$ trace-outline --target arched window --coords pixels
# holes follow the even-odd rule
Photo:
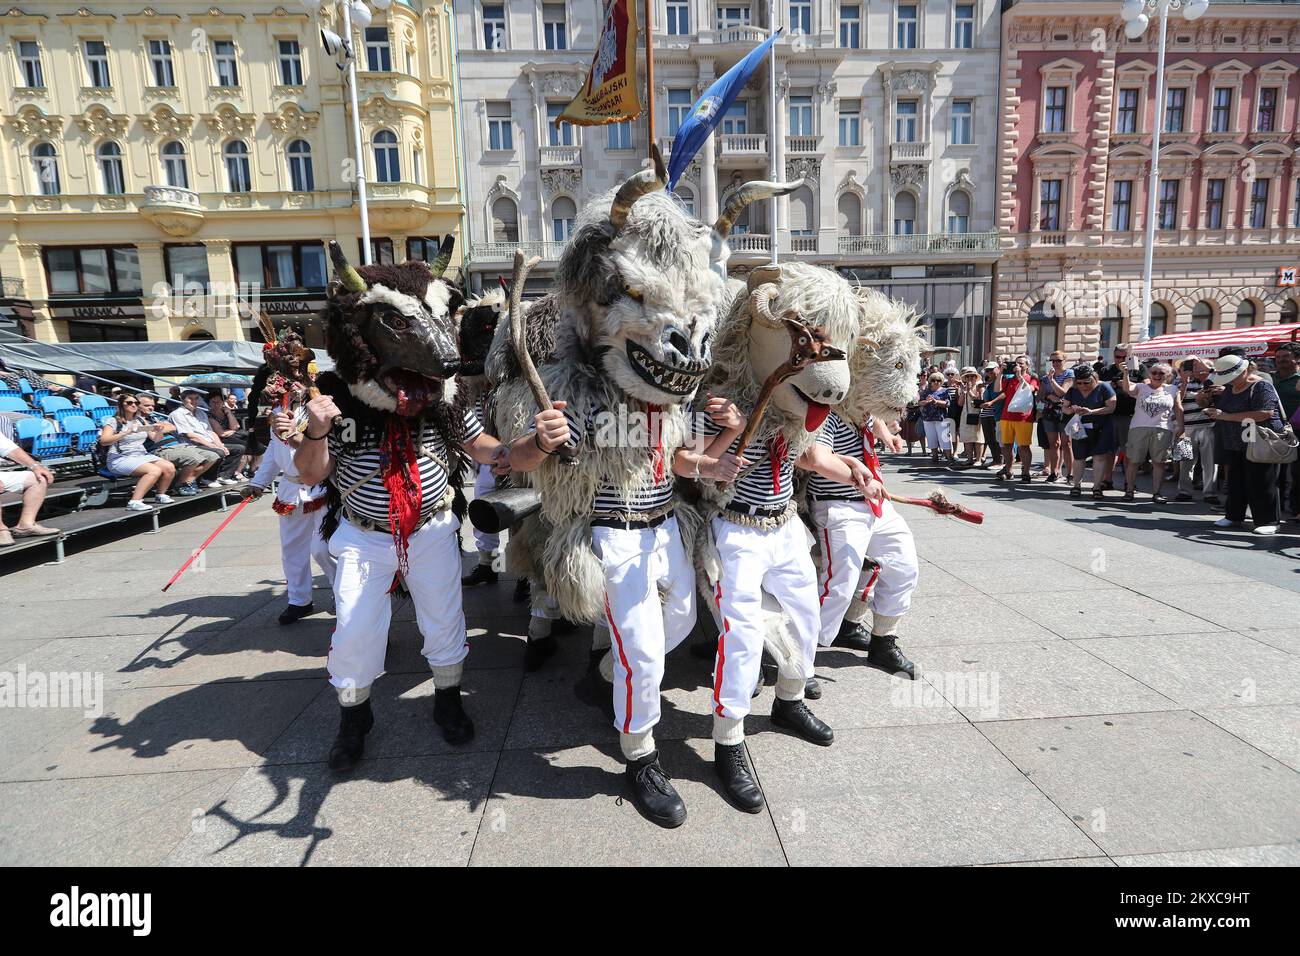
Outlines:
[[[1300,303],[1295,299],[1289,299],[1283,302],[1280,312],[1280,324],[1291,324],[1300,321]]]
[[[401,181],[400,166],[400,157],[397,137],[391,130],[380,130],[374,135],[373,146],[374,160],[376,172],[376,181],[382,183],[396,183]]]
[[[512,199],[505,197],[500,197],[492,204],[492,237],[494,242],[503,242],[514,243],[519,241],[519,234],[517,206]]]
[[[299,139],[291,142],[287,149],[288,163],[292,192],[309,192],[314,190],[314,174],[312,162],[311,147],[306,141]]]
[[[1212,327],[1214,313],[1213,306],[1208,302],[1203,300],[1196,303],[1192,312],[1190,331],[1195,332],[1209,331]]]
[[[1049,367],[1048,357],[1057,347],[1058,319],[1055,307],[1040,300],[1031,309],[1027,318],[1025,354],[1029,357],[1032,369],[1039,370]]]
[[[61,191],[61,185],[56,148],[50,143],[40,143],[34,147],[32,153],[33,169],[40,193],[47,196],[59,195]]]
[[[180,142],[172,141],[165,144],[162,149],[162,161],[165,181],[167,185],[179,188],[188,188],[188,175],[187,164],[184,146]]]
[[[1236,310],[1236,327],[1240,328],[1252,326],[1256,324],[1257,312],[1257,308],[1255,304],[1252,300],[1246,299],[1240,302]]]
[[[795,190],[789,197],[789,224],[791,237],[808,237],[815,236],[817,227],[814,198],[810,189],[805,186]]]
[[[227,182],[229,191],[233,193],[251,192],[251,173],[247,145],[238,139],[226,144],[223,150],[223,154],[226,170]]]
[[[680,199],[687,214],[692,217],[696,216],[695,195],[691,189],[680,186],[674,190],[674,194]]]
[[[1115,303],[1107,305],[1100,325],[1099,356],[1103,361],[1110,361],[1115,345],[1123,340],[1124,316],[1120,307]]]
[[[949,206],[947,222],[949,234],[966,234],[969,230],[970,206],[970,195],[962,190],[954,190],[949,197]]]
[[[105,195],[120,195],[125,193],[125,184],[121,148],[114,142],[106,142],[97,148],[97,157],[101,178],[101,187]]]
[[[862,205],[861,200],[855,192],[845,192],[840,195],[837,203],[838,219],[838,227],[841,235],[857,236],[862,234]]]
[[[572,199],[565,197],[558,197],[552,205],[552,237],[555,242],[566,242],[572,235],[576,218],[576,206]]]
[[[912,235],[915,231],[916,207],[916,198],[911,192],[900,192],[895,196],[894,205],[894,213],[893,234],[897,236]]]
[[[1167,307],[1160,303],[1153,302],[1150,311],[1150,318],[1148,326],[1148,337],[1154,337],[1167,334],[1169,316]]]

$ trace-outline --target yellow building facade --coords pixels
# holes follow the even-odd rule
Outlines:
[[[321,332],[309,323],[323,303],[327,273],[324,241],[336,238],[356,263],[362,259],[347,75],[322,48],[320,27],[342,32],[331,2],[318,17],[299,3],[233,0],[99,0],[81,9],[35,1],[0,12],[0,306],[10,327],[44,341],[258,339],[254,313],[265,310],[278,323],[301,326],[316,345]],[[460,264],[463,203],[457,164],[458,134],[450,3],[397,0],[352,34],[374,261],[432,258],[441,237],[454,233],[459,241],[450,271]]]

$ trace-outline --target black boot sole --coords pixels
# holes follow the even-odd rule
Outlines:
[[[337,763],[332,754],[327,762],[328,769],[335,774],[345,774],[351,772],[362,761],[364,754],[364,747],[362,751],[357,754],[355,758],[346,763]]]

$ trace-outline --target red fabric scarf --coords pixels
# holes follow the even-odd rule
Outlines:
[[[862,428],[862,454],[863,460],[875,479],[883,485],[883,481],[878,470],[878,457],[874,450],[874,437],[866,426]],[[872,499],[867,501],[874,515],[878,518],[882,516],[883,510],[880,501]]]
[[[651,457],[656,485],[663,483],[665,472],[665,465],[662,432],[662,412],[660,406],[653,404],[647,404],[647,411],[655,444]]]
[[[781,493],[781,470],[787,456],[787,445],[782,433],[778,432],[767,444],[768,454],[771,464],[772,486],[773,495]]]
[[[390,592],[396,588],[399,580],[408,573],[407,553],[410,536],[415,530],[421,514],[422,490],[416,448],[412,438],[408,420],[400,416],[388,416],[385,434],[381,442],[381,479],[389,495],[389,519],[396,550],[398,567]]]

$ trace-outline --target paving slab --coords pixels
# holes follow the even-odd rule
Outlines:
[[[1200,583],[1193,585],[1182,584],[1165,587],[1153,594],[1160,600],[1186,610],[1204,619],[1231,630],[1283,628],[1291,628],[1300,617],[1300,594],[1264,583],[1242,581],[1230,583]]]
[[[1204,619],[1152,598],[1125,590],[1106,591],[1103,599],[1099,600],[1092,591],[1070,591],[1054,593],[1049,601],[1040,594],[1003,594],[1000,599],[1006,606],[1066,639],[1160,633],[1172,634],[1214,631],[1216,627]]]
[[[1295,867],[1300,866],[1300,846],[1293,843],[1265,846],[1202,850],[1114,857],[1115,865],[1127,867]]]
[[[1088,831],[1090,837],[1110,856],[1291,842],[1300,839],[1300,774],[1203,718],[1186,711],[980,723],[980,731],[1059,807]]]
[[[1199,710],[1201,716],[1295,770],[1300,771],[1300,706],[1292,705],[1274,706],[1249,706]]]
[[[999,598],[993,598],[981,593],[970,594],[964,591],[960,594],[913,598],[911,609],[900,624],[899,645],[907,652],[911,648],[957,644],[992,643],[1010,643],[1030,641],[1052,641],[1060,639],[1048,629],[1010,608]]]

